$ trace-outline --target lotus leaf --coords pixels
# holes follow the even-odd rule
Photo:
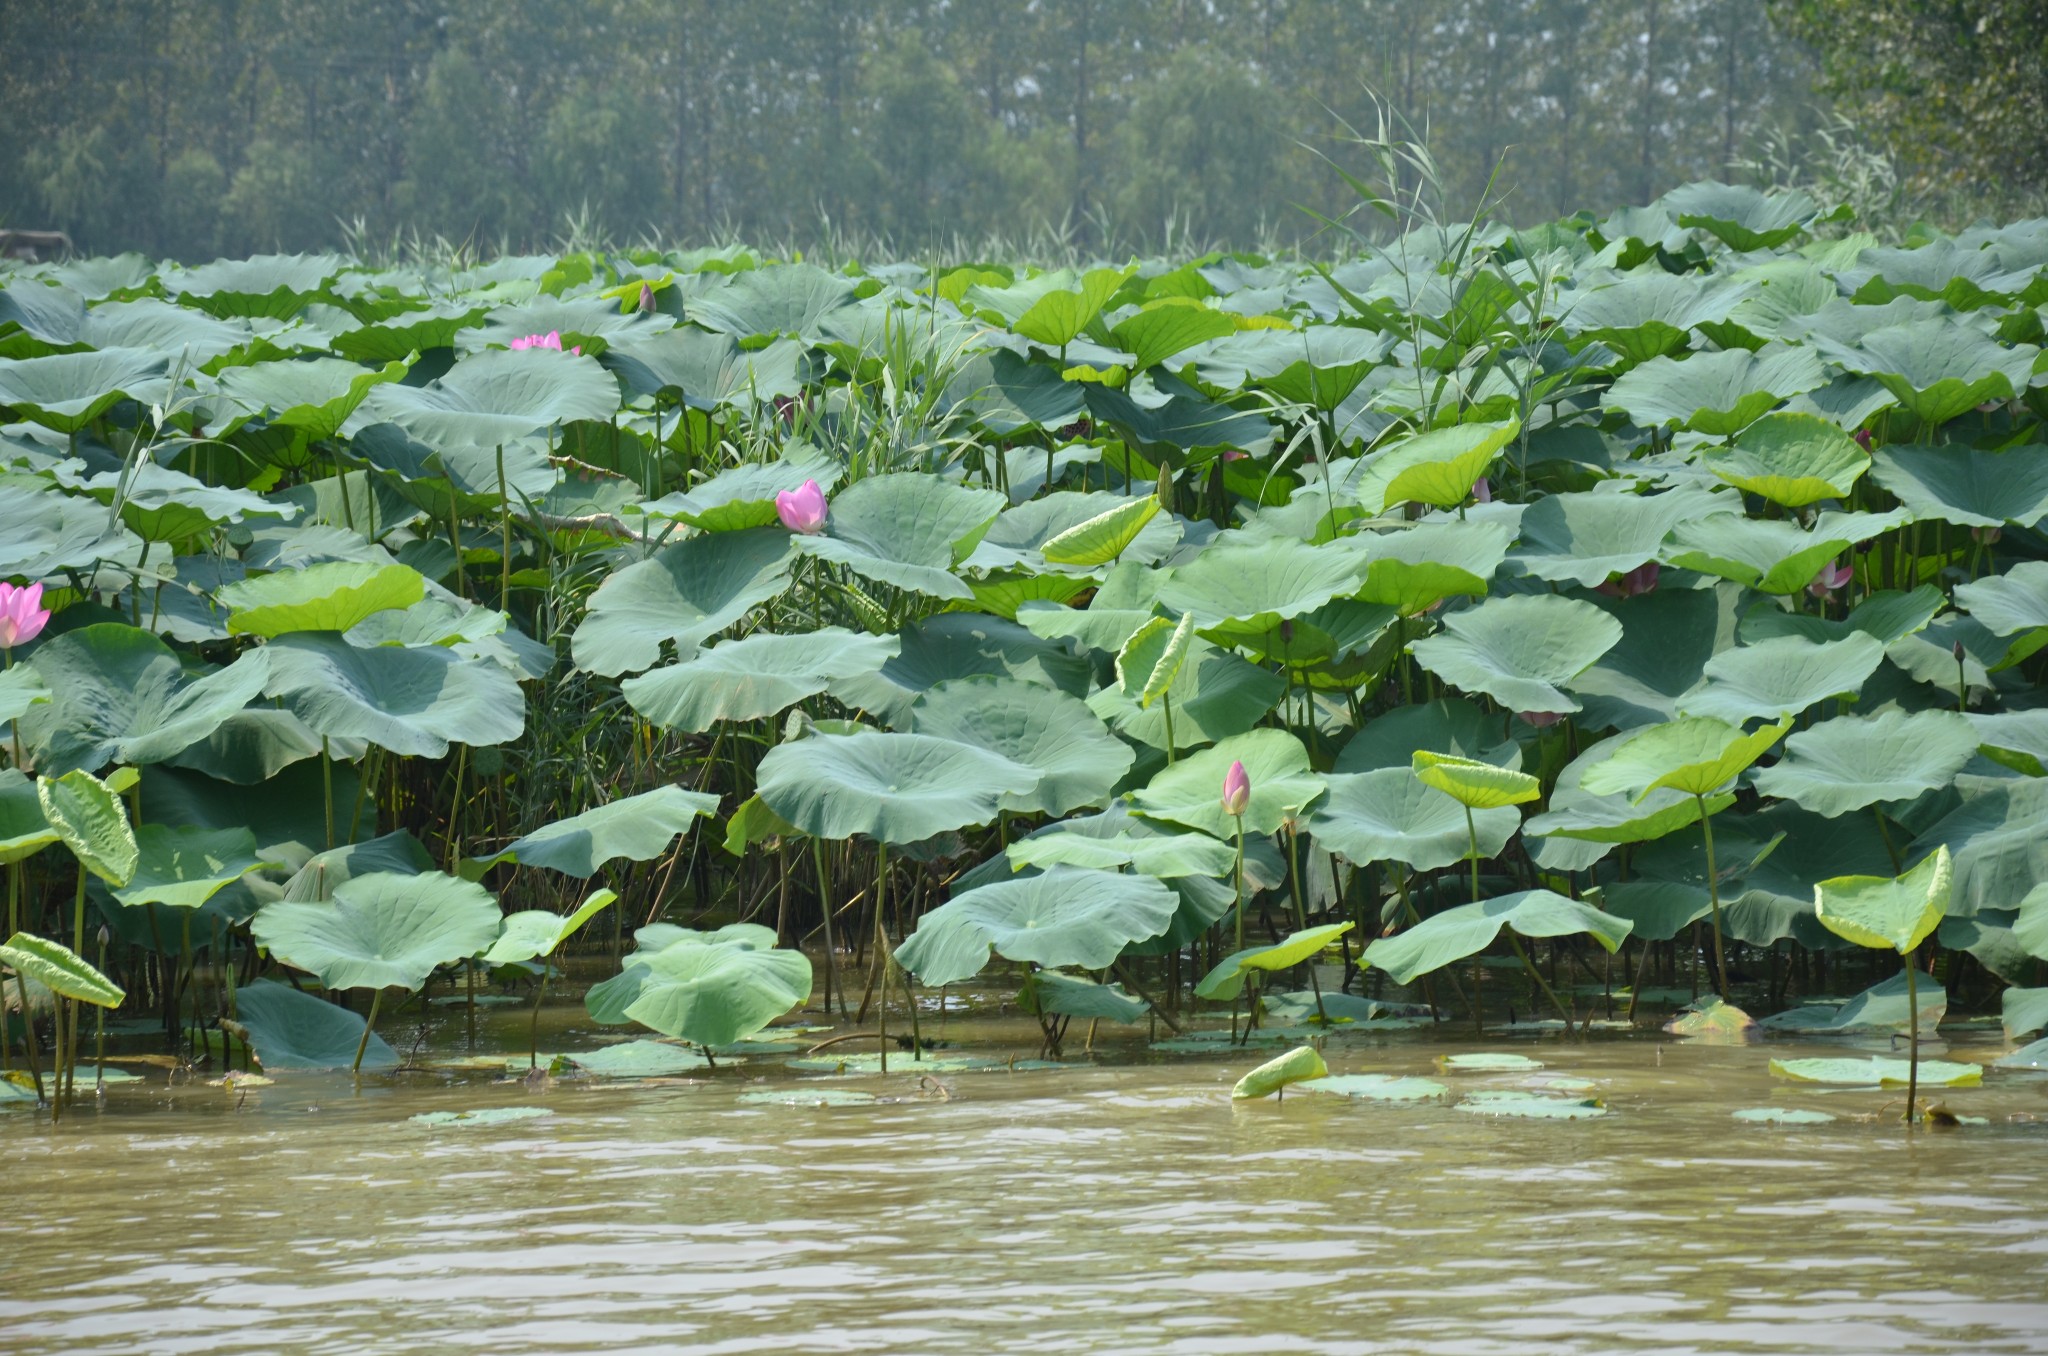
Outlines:
[[[1234,1086],[1231,1095],[1234,1100],[1249,1100],[1284,1093],[1285,1086],[1326,1078],[1329,1072],[1321,1053],[1312,1046],[1302,1046],[1272,1059],[1245,1074]]]
[[[1411,648],[1419,664],[1463,690],[1486,694],[1511,710],[1545,712],[1579,711],[1579,701],[1560,690],[1621,640],[1623,626],[1589,602],[1547,595],[1492,597],[1469,610],[1447,616],[1442,634],[1416,641]]]
[[[395,987],[418,991],[435,968],[478,954],[496,939],[502,919],[495,899],[479,886],[434,871],[415,875],[376,873],[356,876],[336,887],[330,903],[272,902],[259,911],[250,925],[253,939],[287,965],[313,973],[326,988]]]
[[[1419,976],[1478,953],[1495,940],[1503,926],[1530,938],[1586,933],[1609,952],[1617,950],[1632,928],[1630,922],[1548,890],[1536,889],[1456,907],[1434,915],[1400,933],[1375,940],[1365,949],[1360,965],[1385,970],[1397,983],[1408,984]]]
[[[1115,738],[1086,704],[1067,694],[1007,676],[979,676],[943,682],[919,697],[910,710],[910,730],[984,750],[1039,774],[1040,780],[1029,792],[1005,794],[1000,807],[1007,812],[1063,815],[1081,807],[1104,802],[1135,761],[1131,748]]]
[[[745,617],[752,608],[779,595],[788,586],[793,552],[788,533],[766,529],[709,533],[674,544],[609,576],[589,600],[587,615],[573,636],[572,649],[577,665],[606,677],[650,668],[660,660],[663,643],[672,641],[680,658],[689,659],[705,641]]]
[[[488,856],[473,857],[462,865],[462,875],[476,881],[490,868],[508,862],[525,867],[542,867],[584,880],[613,860],[646,861],[660,857],[679,835],[687,833],[697,817],[716,813],[719,798],[669,785],[613,801],[544,826]]]
[[[818,735],[776,746],[759,765],[757,790],[762,801],[780,817],[814,837],[839,839],[861,833],[884,843],[905,844],[995,819],[1006,796],[1024,796],[1036,790],[1044,774],[988,750],[927,734],[864,732],[845,735]]]
[[[1765,795],[1793,800],[1808,810],[1832,818],[1882,801],[1907,800],[1948,784],[1976,752],[1980,736],[1967,718],[1948,711],[1911,712],[1887,711],[1871,717],[1838,717],[1793,734],[1787,740],[1787,757],[1756,775],[1756,787]]]
[[[230,610],[225,629],[229,635],[248,634],[270,639],[298,631],[347,631],[372,616],[385,610],[410,608],[424,599],[426,581],[416,570],[397,564],[379,566],[356,562],[333,562],[243,579],[218,589],[217,599]]]
[[[833,499],[825,533],[792,538],[800,551],[844,566],[862,577],[938,598],[963,599],[973,596],[970,589],[951,571],[968,557],[1006,503],[998,492],[970,489],[922,473],[892,473],[864,478]]]
[[[0,963],[59,996],[105,1008],[117,1007],[125,997],[125,991],[72,951],[58,943],[23,932],[15,932],[0,947]]]
[[[897,950],[896,961],[927,985],[948,985],[980,973],[993,952],[1007,959],[1052,968],[1070,966],[1096,971],[1108,967],[1128,945],[1157,935],[1171,923],[1177,903],[1174,893],[1150,877],[1057,866],[1041,875],[982,886],[964,892],[920,918],[913,933]]]
[[[363,739],[399,754],[440,757],[453,742],[486,747],[516,739],[524,728],[525,701],[512,677],[491,661],[462,658],[439,646],[356,648],[333,632],[299,632],[279,637],[264,649],[271,667],[264,693],[278,698],[314,732],[329,738]]]
[[[236,989],[236,1022],[259,1064],[269,1072],[348,1068],[366,1031],[363,1016],[277,981],[258,979]],[[372,1032],[363,1050],[362,1067],[372,1069],[395,1068],[400,1060],[394,1048]]]
[[[1325,788],[1325,779],[1311,771],[1308,752],[1294,735],[1283,730],[1259,729],[1226,739],[1168,766],[1131,797],[1132,808],[1149,818],[1177,823],[1220,839],[1235,837],[1240,822],[1224,810],[1219,796],[1224,777],[1234,761],[1244,763],[1252,791],[1241,825],[1247,833],[1268,834],[1278,831],[1285,819],[1301,817]]]
[[[1328,777],[1328,793],[1304,824],[1319,846],[1361,866],[1388,860],[1403,862],[1417,871],[1438,870],[1469,858],[1471,849],[1464,807],[1442,791],[1424,784],[1404,768],[1382,768],[1358,774],[1339,774]],[[1520,815],[1511,808],[1484,808],[1473,811],[1471,829],[1477,835],[1481,858],[1497,857],[1520,825]]]
[[[1846,497],[1871,464],[1870,455],[1835,424],[1810,414],[1787,413],[1764,416],[1743,430],[1726,454],[1707,453],[1702,463],[1723,481],[1781,506],[1799,508],[1824,499]]]
[[[157,904],[196,909],[226,886],[259,869],[275,869],[278,863],[261,860],[253,833],[245,828],[211,830],[146,823],[137,831],[138,861],[130,878],[112,891],[115,899],[125,906]]]

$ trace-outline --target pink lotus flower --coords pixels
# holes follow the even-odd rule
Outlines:
[[[788,530],[805,535],[816,535],[823,526],[827,513],[827,498],[815,479],[808,479],[795,491],[777,492],[775,502],[778,518]]]
[[[1625,573],[1618,575],[1597,587],[1596,591],[1612,597],[1622,598],[1635,596],[1653,591],[1657,586],[1660,574],[1660,565],[1654,560]]]
[[[1563,713],[1544,711],[1524,711],[1515,713],[1518,718],[1536,728],[1547,728],[1555,725],[1563,719]]]
[[[43,630],[51,615],[41,604],[43,585],[39,582],[23,588],[0,582],[0,650],[11,651],[16,646],[31,641]]]
[[[1482,477],[1473,484],[1472,494],[1476,503],[1487,504],[1493,501],[1490,484],[1487,478]]]
[[[1853,579],[1852,567],[1831,562],[1823,567],[1807,587],[1808,594],[1816,598],[1826,598]]]
[[[552,331],[545,335],[536,334],[512,340],[509,346],[512,351],[521,351],[533,349],[548,349],[556,351],[563,351],[563,345],[558,331]],[[580,355],[580,345],[569,350],[572,354]]]
[[[1227,814],[1241,817],[1247,810],[1251,788],[1248,775],[1241,761],[1234,761],[1223,780],[1221,803]]]

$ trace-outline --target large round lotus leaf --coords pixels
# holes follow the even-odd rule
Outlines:
[[[701,1045],[720,1046],[746,1039],[810,997],[812,964],[801,952],[684,940],[651,954],[639,968],[642,978],[639,992],[624,1014],[630,1019],[668,1036]]]
[[[1093,687],[1088,662],[1057,640],[1043,639],[1015,622],[976,612],[947,612],[903,629],[899,636],[901,651],[873,674],[833,680],[827,690],[844,704],[897,724],[905,720],[917,695],[943,682],[985,674],[1013,676],[1081,697]]]
[[[166,354],[142,349],[110,348],[92,352],[69,353],[21,359],[0,359],[0,407],[11,407],[19,416],[63,434],[77,433],[123,399],[156,400],[169,388],[164,376],[168,361]]]
[[[1088,696],[1086,705],[1120,734],[1156,749],[1167,748],[1166,725],[1170,713],[1175,748],[1182,749],[1239,735],[1253,728],[1280,700],[1286,690],[1286,679],[1196,636],[1168,686],[1148,707],[1140,704],[1141,693],[1127,692],[1114,683]]]
[[[1613,575],[1627,573],[1658,557],[1662,543],[1678,523],[1708,513],[1716,501],[1704,492],[1689,489],[1649,496],[1628,491],[1626,482],[1617,480],[1596,491],[1549,495],[1531,504],[1520,518],[1520,543],[1507,558],[1508,570],[1546,580],[1596,587]]]
[[[1372,1101],[1419,1101],[1445,1096],[1448,1091],[1447,1086],[1427,1078],[1376,1074],[1345,1074],[1326,1076],[1300,1084],[1301,1089]]]
[[[1367,721],[1340,750],[1333,771],[1348,774],[1383,768],[1410,769],[1414,752],[1421,750],[1479,759],[1502,767],[1519,768],[1523,757],[1520,746],[1507,738],[1504,718],[1486,713],[1473,703],[1461,698],[1446,698],[1402,706]]]
[[[1913,1071],[1911,1061],[1903,1059],[1872,1057],[1867,1059],[1845,1058],[1812,1058],[1769,1061],[1770,1073],[1798,1081],[1845,1085],[1866,1085],[1882,1087],[1905,1087]],[[1982,1083],[1982,1065],[1936,1060],[1919,1061],[1917,1081],[1919,1086],[1976,1086]]]
[[[1736,250],[1746,252],[1776,248],[1796,237],[1819,212],[1816,202],[1802,191],[1766,193],[1750,186],[1698,181],[1669,191],[1658,202],[1676,215],[1680,227],[1707,230]]]
[[[1946,845],[1952,853],[1955,876],[1954,914],[1971,917],[1983,909],[2008,909],[2048,875],[2048,779],[1976,777],[1965,773],[1953,781],[1961,800],[1955,809],[1921,833],[1912,846],[1915,855]]]
[[[1809,1109],[1749,1108],[1732,1113],[1733,1118],[1743,1122],[1778,1125],[1811,1125],[1832,1123],[1837,1118],[1829,1113]]]
[[[1063,380],[1057,368],[1033,363],[1006,348],[973,353],[953,369],[942,398],[944,406],[976,421],[985,431],[999,437],[1034,428],[1056,429],[1071,423],[1082,413],[1082,383]]]
[[[348,844],[314,854],[285,883],[282,898],[296,903],[331,899],[333,890],[353,877],[383,872],[410,875],[432,870],[435,861],[412,833],[400,830],[374,839]]]
[[[1856,630],[1871,634],[1888,645],[1925,628],[1947,604],[1941,589],[1925,584],[1910,592],[1887,590],[1872,593],[1856,605],[1843,620],[1835,621],[1805,613],[1788,611],[1774,602],[1761,600],[1747,610],[1739,623],[1739,635],[1744,644],[1783,635],[1801,635],[1816,641],[1836,639]]]
[[[267,653],[247,652],[225,668],[192,680],[174,651],[146,631],[116,623],[99,623],[54,637],[37,648],[32,663],[51,694],[50,702],[33,705],[20,722],[25,746],[35,751],[37,767],[47,773],[72,769],[95,770],[117,760],[133,765],[162,762],[211,735],[262,693],[272,671]]]
[[[719,532],[771,526],[779,521],[774,496],[799,489],[806,480],[815,480],[825,491],[834,488],[845,472],[839,462],[805,443],[787,445],[777,461],[751,462],[728,468],[685,492],[675,492],[641,507],[651,517],[676,519],[707,531]]]
[[[1006,796],[1023,796],[1037,789],[1043,774],[984,749],[933,736],[902,733],[862,732],[845,735],[821,734],[778,745],[763,758],[758,769],[757,792],[763,802],[785,820],[815,838],[842,839],[860,834],[885,843],[905,844],[994,820]]]
[[[1446,519],[1421,522],[1400,530],[1359,534],[1349,542],[1363,558],[1362,584],[1354,595],[1362,601],[1394,608],[1404,616],[1416,616],[1451,596],[1484,596],[1489,582],[1504,560],[1515,533],[1508,523]]]
[[[1918,632],[1906,636],[1887,647],[1886,656],[1892,665],[1920,683],[1927,684],[1942,694],[1943,705],[1954,701],[1960,682],[1973,690],[1991,687],[1992,675],[2020,663],[2048,639],[2048,632],[2037,632],[2013,638],[1997,637],[1974,616],[1951,611]],[[1960,672],[1955,649],[1962,649]]]
[[[901,650],[898,637],[864,635],[834,626],[801,634],[779,635],[759,631],[741,639],[719,641],[683,663],[653,669],[624,681],[620,687],[629,705],[657,726],[692,733],[708,730],[721,720],[749,721],[777,715],[790,706],[824,691],[833,682],[875,674]]]
[[[1670,424],[1716,437],[1734,435],[1789,397],[1824,385],[1828,375],[1812,349],[1772,343],[1755,352],[1738,349],[1683,358],[1657,357],[1616,379],[1607,396],[1609,404],[1627,412],[1635,422],[1652,428]]]
[[[824,320],[836,311],[856,304],[854,283],[809,263],[772,264],[738,273],[729,284],[686,301],[686,317],[693,322],[740,339],[787,335],[815,339]]]
[[[1443,680],[1466,691],[1486,694],[1511,711],[1572,712],[1580,709],[1579,701],[1560,690],[1622,639],[1622,625],[1593,604],[1552,595],[1517,595],[1491,598],[1466,611],[1449,615],[1443,633],[1414,642],[1411,649],[1418,662]]]
[[[572,654],[579,667],[607,676],[648,669],[660,660],[664,641],[673,643],[678,654],[687,659],[707,639],[744,618],[754,607],[781,594],[787,586],[793,554],[790,535],[778,529],[708,533],[666,547],[650,558],[630,565],[609,576],[590,598],[586,615],[572,638]]]
[[[1159,517],[1159,502],[1154,494],[1131,498],[1117,493],[1057,491],[1004,510],[965,563],[976,568],[1020,567],[1031,570],[1051,568],[1070,574],[1097,571],[1118,561],[1149,565],[1163,556],[1181,539],[1180,521],[1170,515]]]
[[[1827,498],[1844,498],[1871,465],[1870,455],[1836,424],[1812,415],[1785,413],[1765,416],[1743,430],[1729,451],[1708,451],[1701,462],[1719,478],[1740,489],[1786,507],[1798,508]]]
[[[496,940],[502,919],[495,898],[481,887],[434,871],[417,875],[374,873],[355,877],[335,889],[332,900],[324,903],[274,902],[264,906],[250,923],[253,940],[287,965],[314,974],[326,988],[420,988],[436,967],[476,955]]]
[[[1815,887],[1816,914],[1829,930],[1860,946],[1889,947],[1903,954],[1909,953],[1936,928],[1947,911],[1953,886],[1953,867],[1949,850],[1942,845],[1911,870],[1895,878],[1867,876],[1839,877],[1821,881]]]
[[[1719,653],[1706,663],[1702,685],[1677,698],[1676,709],[1685,715],[1709,716],[1737,724],[1754,717],[1773,719],[1797,714],[1828,697],[1856,693],[1884,659],[1885,645],[1874,636],[1853,631],[1841,639],[1817,643],[1795,636],[1775,638]]]
[[[2038,445],[1997,452],[1962,446],[1887,446],[1875,452],[1873,478],[1917,517],[1976,527],[1996,527],[2011,523],[2031,527],[2048,514],[2048,457]]]
[[[1596,795],[1629,794],[1639,801],[1660,787],[1669,787],[1691,795],[1705,795],[1721,789],[1747,768],[1791,729],[1791,719],[1745,734],[1739,725],[1697,716],[1649,727],[1622,739],[1605,759],[1588,767],[1581,778],[1582,788]]]
[[[1400,933],[1375,940],[1366,949],[1359,964],[1386,971],[1397,983],[1407,984],[1423,974],[1478,953],[1494,941],[1503,926],[1529,938],[1587,934],[1606,950],[1614,953],[1631,930],[1631,922],[1548,890],[1536,889],[1460,906],[1431,916]]]
[[[1679,277],[1654,268],[1588,291],[1563,312],[1563,328],[1578,338],[1598,341],[1635,364],[1685,346],[1692,328],[1723,319],[1755,290],[1748,283],[1706,282],[1696,276]],[[1668,228],[1670,218],[1659,211],[1654,213],[1662,227]]]
[[[697,817],[717,813],[718,796],[688,791],[669,784],[611,802],[551,823],[526,835],[489,856],[473,858],[463,865],[462,874],[473,881],[494,866],[508,862],[527,867],[542,867],[584,880],[613,860],[647,861],[663,855],[677,836],[688,832]]]
[[[1150,1010],[1150,1004],[1129,994],[1119,985],[1099,983],[1090,979],[1053,970],[1042,969],[1027,973],[1018,1001],[1021,1008],[1031,1014],[1130,1023],[1142,1019]]]
[[[336,357],[262,363],[225,369],[218,380],[219,389],[232,404],[273,424],[291,429],[308,440],[332,439],[374,387],[401,380],[408,367],[401,358],[375,369]]]
[[[1619,599],[1600,597],[1595,603],[1623,624],[1623,639],[1597,662],[1571,681],[1571,689],[1584,705],[1581,728],[1627,730],[1675,717],[1677,699],[1700,682],[1707,660],[1736,644],[1740,593],[1733,585],[1714,589],[1659,589],[1638,597]]]
[[[1983,331],[1947,318],[1914,321],[1865,334],[1858,346],[1832,355],[1848,370],[1872,375],[1897,397],[1905,412],[1927,427],[1937,427],[1985,402],[2008,400],[2028,387],[2038,349],[2025,345],[2006,346]]]
[[[1955,604],[1966,609],[1992,634],[2002,636],[2048,628],[2048,561],[2021,561],[2004,574],[1991,576],[1955,587]]]
[[[798,550],[843,565],[862,577],[938,598],[968,599],[973,591],[951,571],[968,557],[1005,505],[1006,497],[997,491],[972,489],[921,473],[894,473],[869,477],[840,492],[831,503],[824,533],[792,538]]]
[[[246,518],[290,518],[298,512],[294,504],[266,500],[248,491],[215,486],[183,473],[146,460],[128,472],[111,471],[88,479],[83,487],[104,502],[113,503],[118,493],[121,522],[150,542],[172,542],[203,535],[218,525],[242,522]]]
[[[1219,961],[1195,986],[1195,996],[1215,1001],[1235,1000],[1243,991],[1250,971],[1270,973],[1287,969],[1318,956],[1355,924],[1347,921],[1297,931],[1275,943],[1249,947],[1231,954]]]
[[[322,736],[363,739],[402,755],[441,757],[452,742],[485,747],[516,739],[524,729],[525,700],[515,680],[499,666],[487,660],[464,659],[439,646],[355,648],[332,632],[302,632],[279,637],[265,648],[271,667],[265,694],[279,698],[314,731]]]
[[[1431,430],[1410,437],[1367,460],[1352,492],[1368,514],[1379,514],[1389,505],[1412,501],[1446,507],[1462,504],[1472,496],[1472,487],[1503,448],[1520,432],[1520,421],[1512,418],[1504,422],[1459,424]]]
[[[1908,515],[1902,510],[1882,514],[1822,512],[1810,532],[1786,521],[1749,519],[1730,512],[1678,524],[1666,557],[1671,564],[1723,577],[1766,593],[1791,594],[1807,586],[1820,569],[1858,543],[1874,538],[1908,520]]]
[[[407,609],[423,601],[426,581],[420,573],[404,565],[335,561],[248,578],[221,587],[215,597],[231,611],[225,627],[229,635],[246,634],[270,638],[296,631],[347,631],[374,614],[392,609]]]
[[[113,890],[114,897],[125,907],[153,903],[196,909],[221,890],[254,870],[275,868],[278,863],[261,860],[253,833],[245,828],[212,830],[147,823],[136,834],[140,860],[127,883]]]
[[[1129,746],[1115,737],[1083,702],[1066,694],[1014,678],[991,676],[956,680],[938,685],[916,700],[910,714],[910,730],[979,748],[1041,774],[1037,786],[1027,793],[1005,795],[1000,808],[1016,813],[1040,812],[1055,816],[1105,801],[1136,759]]]
[[[124,805],[113,788],[85,771],[71,771],[56,779],[39,775],[36,785],[37,799],[44,819],[85,870],[113,887],[126,886],[136,871],[140,851]]]
[[[779,339],[759,348],[742,348],[732,337],[686,326],[655,332],[623,334],[611,338],[602,357],[604,365],[619,375],[629,395],[636,397],[672,393],[693,408],[709,411],[725,406],[747,407],[799,394],[803,387],[800,365],[805,357],[801,343]]]
[[[1757,773],[1755,786],[1762,795],[1792,800],[1821,816],[1834,817],[1883,801],[1908,800],[1948,784],[1977,751],[1980,737],[1968,717],[1945,711],[1904,712],[1893,710],[1870,717],[1837,717],[1793,734],[1786,740],[1787,757]]]
[[[1615,844],[1655,840],[1697,822],[1701,806],[1693,796],[1671,788],[1659,788],[1638,799],[1625,792],[1596,794],[1582,786],[1583,775],[1619,748],[1626,735],[1619,735],[1586,749],[1559,773],[1551,794],[1548,812],[1531,818],[1524,827],[1530,837],[1553,835],[1593,843]],[[1716,813],[1734,803],[1733,792],[1710,795],[1706,800],[1707,813]]]
[[[334,254],[269,254],[240,259],[220,259],[194,268],[164,270],[165,291],[215,316],[259,316],[282,320],[298,314],[307,303],[325,294],[328,285],[343,269],[347,261]]]
[[[658,312],[648,315],[633,307],[622,310],[618,299],[600,294],[564,297],[544,294],[492,308],[482,323],[458,333],[456,347],[464,356],[495,346],[508,349],[515,342],[528,336],[554,334],[566,350],[604,348],[628,335],[641,336],[673,332],[674,319]]]
[[[269,1071],[349,1068],[363,1039],[365,1019],[359,1014],[283,983],[262,979],[236,986],[236,1020],[259,1065]],[[400,1061],[395,1050],[373,1031],[363,1049],[362,1068],[372,1070],[396,1067]]]
[[[580,420],[609,421],[619,408],[618,384],[594,359],[549,351],[518,352],[492,350],[465,356],[440,377],[424,386],[378,385],[362,408],[376,420],[394,422],[414,437],[433,447],[458,446],[488,448],[525,441],[554,427]]]
[[[1300,816],[1325,789],[1325,779],[1311,770],[1308,752],[1294,735],[1284,730],[1259,729],[1228,738],[1162,769],[1147,786],[1131,795],[1132,808],[1147,817],[1176,823],[1222,838],[1235,838],[1240,820],[1224,811],[1221,798],[1224,779],[1234,762],[1243,762],[1250,784],[1250,800],[1241,821],[1244,832],[1261,835],[1277,832],[1286,819]]]
[[[572,1053],[565,1058],[578,1072],[603,1077],[630,1078],[659,1078],[692,1072],[709,1067],[709,1060],[695,1051],[663,1041],[634,1040],[592,1051]]]
[[[340,356],[360,363],[384,363],[405,358],[411,354],[454,348],[457,336],[472,328],[490,308],[482,303],[463,300],[440,301],[335,333],[329,345]]]
[[[1418,781],[1449,795],[1462,805],[1476,809],[1505,808],[1536,799],[1541,795],[1541,783],[1535,776],[1480,760],[1417,749],[1412,757],[1411,770]]]
[[[1007,959],[1052,968],[1105,969],[1129,944],[1154,937],[1166,929],[1176,912],[1178,896],[1154,878],[1057,866],[1042,875],[998,882],[966,891],[921,918],[912,934],[895,953],[897,961],[926,985],[948,985],[979,974],[993,952]]]
[[[1159,589],[1159,601],[1176,612],[1193,614],[1198,626],[1207,629],[1229,621],[1270,624],[1300,615],[1360,586],[1361,563],[1355,553],[1331,547],[1318,548],[1290,539],[1206,547],[1191,563],[1172,570]]]
[[[1604,1102],[1596,1097],[1570,1097],[1507,1089],[1484,1089],[1466,1094],[1455,1107],[1457,1111],[1480,1115],[1536,1119],[1577,1120],[1597,1118],[1608,1114]]]

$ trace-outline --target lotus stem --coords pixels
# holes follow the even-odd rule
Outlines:
[[[326,849],[330,851],[335,847],[335,820],[332,763],[329,739],[323,734],[321,742],[321,757],[325,818]]]
[[[1298,859],[1299,855],[1297,828],[1294,820],[1289,818],[1284,825],[1287,842],[1289,884],[1297,928],[1305,931],[1307,927],[1303,897],[1299,877]],[[1312,956],[1306,965],[1319,1020],[1327,1030],[1329,1019],[1325,1010]]]
[[[1163,718],[1165,727],[1167,765],[1172,766],[1175,761],[1175,740],[1171,708],[1170,692],[1161,694]]]
[[[1511,927],[1507,931],[1511,947],[1535,983],[1557,1010],[1564,1023],[1566,1037],[1571,1038],[1574,1029],[1572,1017],[1559,996],[1544,978],[1527,953],[1519,938]]]
[[[1729,989],[1725,957],[1720,903],[1718,895],[1718,880],[1710,815],[1703,795],[1695,793],[1699,809],[1704,841],[1706,873],[1712,919],[1718,995],[1723,1002],[1728,1002]]]
[[[365,1026],[351,1065],[351,1075],[359,1078],[360,1069],[381,1003],[382,987],[373,991],[372,1003],[365,1022]]]
[[[95,1057],[96,1069],[95,1096],[104,1096],[105,1028],[106,1008],[95,1004],[96,1030]],[[98,933],[98,968],[103,975],[106,971],[106,956],[109,930],[103,924]]]
[[[824,1001],[825,1014],[830,1017],[835,989],[838,990],[839,1012],[842,1019],[846,1016],[843,987],[839,985],[836,964],[836,949],[832,928],[832,905],[824,856],[824,847],[822,839],[812,838],[813,855],[817,876],[825,942],[826,975]]]
[[[887,844],[877,841],[877,870],[875,896],[873,903],[875,918],[874,944],[878,952],[876,959],[882,970],[877,1003],[877,1019],[882,1041],[879,1057],[879,1072],[886,1076],[888,1055],[886,1014],[887,1000],[888,956],[883,928],[883,912],[886,899],[887,867]]]
[[[1233,876],[1235,901],[1234,908],[1234,952],[1241,952],[1244,948],[1244,904],[1243,871],[1245,840],[1243,816],[1235,816],[1237,832]],[[1234,1042],[1238,1035],[1238,1016],[1243,997],[1242,984],[1232,1004],[1232,1037]]]
[[[535,1001],[530,1018],[529,1069],[537,1068],[537,1042],[538,1020],[549,977],[549,957],[542,956],[543,971],[537,989]]]
[[[1908,1092],[1905,1120],[1909,1125],[1913,1123],[1917,1094],[1918,1042],[1916,963],[1917,946],[1905,954],[1904,963],[1907,986],[1909,1013],[1909,1069]]]

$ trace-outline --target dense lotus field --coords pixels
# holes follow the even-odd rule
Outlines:
[[[2013,1042],[2048,1024],[2048,761],[2047,221],[1879,245],[1806,198],[1696,183],[1649,206],[1530,229],[1422,227],[1330,266],[1231,255],[1044,273],[1004,264],[824,268],[737,252],[580,254],[376,270],[337,256],[273,256],[180,268],[125,255],[0,273],[0,734],[10,1098],[50,1101],[105,1028],[153,1028],[211,1071],[397,1065],[377,1022],[419,991],[541,1004],[572,956],[599,966],[587,1013],[692,1061],[737,1048],[808,1003],[864,1035],[837,1054],[883,1064],[930,991],[975,979],[1038,1017],[1045,1054],[1073,1053],[1067,1023],[1144,1022],[1192,1047],[1428,1023],[1650,1021],[1734,1031],[1919,1032],[1945,1013],[1999,1013]],[[1321,1069],[1305,1051],[1252,1091]],[[1979,1066],[1941,1063],[1920,1076],[1969,1082]]]

